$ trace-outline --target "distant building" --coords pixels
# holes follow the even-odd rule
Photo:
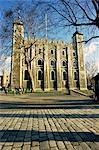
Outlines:
[[[93,78],[95,82],[95,95],[97,98],[98,101],[99,99],[99,73],[94,77]]]
[[[61,41],[51,41],[44,39],[45,40],[36,39],[35,43],[35,39],[31,39],[32,46],[28,49],[27,50],[30,55],[30,58],[34,58],[31,62],[31,69],[34,77],[34,81],[35,91],[53,91],[55,90],[60,91],[68,89],[66,88],[75,89],[79,89],[83,90],[87,89],[86,77],[85,72],[84,60],[83,51],[83,43],[80,41],[83,41],[83,34],[76,31],[73,35],[73,43],[69,44],[65,43]],[[13,40],[12,60],[11,81],[11,86],[15,88],[31,88],[31,83],[28,72],[27,67],[24,56],[22,52],[23,51],[23,47],[21,47],[23,39],[24,39],[24,45],[26,45],[28,41],[24,38],[24,30],[23,23],[19,20],[15,22],[14,21]],[[19,40],[20,35],[22,38],[22,40]]]
[[[2,75],[0,75],[0,87],[8,87],[10,84],[10,74],[5,71],[4,70]]]
[[[3,81],[3,75],[0,75],[0,89],[2,87]]]
[[[3,71],[3,76],[2,83],[2,87],[8,87],[10,84],[10,74],[5,71]]]

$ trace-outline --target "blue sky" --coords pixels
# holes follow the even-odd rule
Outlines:
[[[54,30],[54,34],[49,31],[48,33],[48,37],[49,39],[62,40],[68,42],[66,41],[70,42],[72,34],[75,32],[75,29],[73,29],[71,30],[71,34],[69,33],[68,35],[65,27],[63,28],[59,28],[61,29],[55,28],[58,26],[56,25],[53,30]],[[12,7],[15,6],[17,2],[23,2],[24,3],[25,1],[26,5],[30,5],[29,4],[31,5],[31,0],[0,0],[0,17],[1,19],[4,12],[4,10],[6,10],[10,8],[14,8]],[[34,3],[40,1],[40,2],[43,1],[45,1],[43,0],[34,0]],[[50,18],[48,13],[47,17],[48,15],[48,22],[50,22]],[[44,2],[48,1],[52,2],[51,1],[53,2],[55,0],[44,0],[46,1]],[[45,24],[45,19],[44,22]]]

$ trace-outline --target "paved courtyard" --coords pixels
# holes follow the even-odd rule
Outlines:
[[[95,103],[90,99],[83,96],[79,96],[75,95],[71,96],[50,96],[38,97],[31,94],[30,95],[12,96],[0,96],[0,150],[99,150],[99,104]]]

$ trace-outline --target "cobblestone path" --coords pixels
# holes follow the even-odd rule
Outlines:
[[[96,107],[92,106],[76,107],[63,108],[44,108],[31,109],[27,108],[27,109],[12,108],[6,109],[2,108],[0,111],[0,150],[99,150],[99,108],[97,103]]]

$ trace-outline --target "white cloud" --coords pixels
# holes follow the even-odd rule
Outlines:
[[[10,56],[6,56],[2,55],[0,58],[0,73],[1,75],[3,70],[4,70],[9,73],[11,69],[11,57]]]
[[[98,62],[97,60],[96,65],[98,71],[99,73],[99,60]]]
[[[5,68],[9,73],[11,69],[11,58],[12,57],[8,56],[5,61]]]
[[[85,62],[94,63],[95,63],[98,71],[99,73],[99,40],[97,41],[96,41],[89,43],[90,44],[86,46],[85,49]]]
[[[97,44],[99,44],[98,42],[91,42],[90,44],[85,47],[85,56],[88,56],[93,54],[97,49]]]

